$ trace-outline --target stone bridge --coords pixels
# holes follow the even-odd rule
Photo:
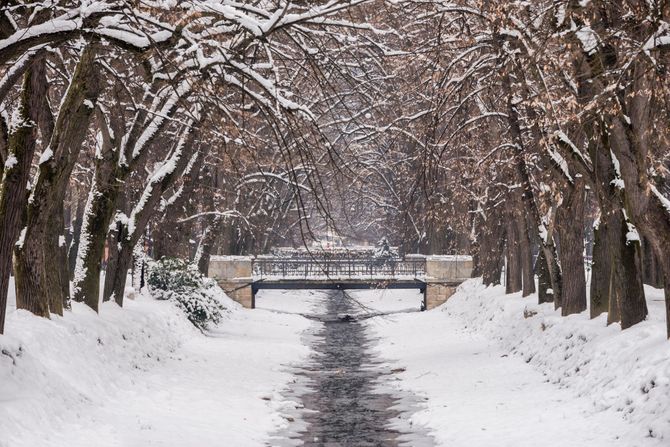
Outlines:
[[[365,257],[334,255],[324,254],[310,256],[212,256],[209,266],[208,276],[215,279],[225,292],[233,299],[248,308],[255,308],[255,295],[259,289],[375,289],[379,288],[400,289],[419,289],[423,294],[422,309],[431,309],[443,303],[452,295],[459,284],[472,275],[472,260],[469,256],[439,255],[432,256],[410,255],[403,258],[380,259],[369,256]]]

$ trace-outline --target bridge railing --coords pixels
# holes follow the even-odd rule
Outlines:
[[[261,258],[253,261],[253,275],[255,279],[295,279],[300,278],[304,279],[343,278],[351,279],[362,278],[372,278],[377,279],[406,277],[413,278],[421,278],[425,276],[425,259],[392,259],[388,260],[370,259],[289,259],[282,258],[268,259]]]

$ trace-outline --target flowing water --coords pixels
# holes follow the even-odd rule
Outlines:
[[[420,437],[423,442],[418,443],[407,441],[407,434],[391,427],[391,423],[398,420],[401,413],[398,407],[401,398],[379,390],[381,384],[390,379],[389,366],[383,366],[371,352],[370,345],[375,342],[368,337],[363,323],[357,317],[361,310],[357,303],[341,291],[330,292],[325,304],[323,313],[316,318],[323,323],[321,330],[315,334],[312,345],[314,352],[311,363],[300,371],[308,388],[298,397],[304,407],[300,414],[301,426],[291,437],[298,444],[308,446],[382,446],[431,445],[427,436]]]

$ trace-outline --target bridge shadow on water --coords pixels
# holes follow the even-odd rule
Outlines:
[[[390,380],[388,367],[384,368],[381,362],[371,353],[370,346],[375,342],[368,337],[364,324],[356,317],[360,312],[359,304],[341,291],[331,291],[324,306],[324,312],[317,318],[324,324],[316,334],[312,346],[314,352],[310,363],[298,371],[308,386],[298,397],[304,407],[299,416],[301,420],[298,427],[293,427],[292,444],[310,446],[428,446],[433,444],[427,435],[419,433],[411,435],[411,442],[406,433],[395,428],[402,415],[400,410],[407,399],[381,390],[385,381]]]

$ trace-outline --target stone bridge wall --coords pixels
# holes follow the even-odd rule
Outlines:
[[[254,299],[251,285],[252,279],[252,257],[240,256],[212,256],[209,263],[208,277],[215,279],[220,287],[224,290],[229,297],[247,308],[254,308]]]
[[[455,291],[458,285],[465,280],[471,277],[473,265],[471,256],[426,256],[426,300],[425,304],[427,310],[437,307],[447,301]]]

